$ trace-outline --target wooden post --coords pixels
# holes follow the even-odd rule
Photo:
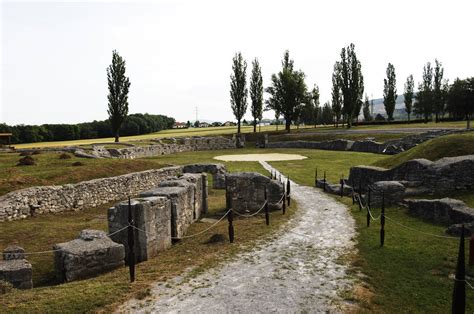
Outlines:
[[[234,242],[234,234],[233,217],[233,210],[230,210],[227,215],[228,223],[229,221],[228,230],[230,244]]]
[[[367,211],[367,218],[366,216],[367,222],[367,227],[370,227],[370,217],[371,219],[370,214],[370,209],[368,206]]]
[[[381,223],[380,238],[380,242],[381,246],[384,246],[385,232],[384,228],[385,224],[385,205],[384,196],[384,192],[382,192],[382,200],[381,217]]]
[[[370,208],[371,208],[371,190],[369,186],[368,188],[368,192],[367,207]]]
[[[326,192],[326,171],[324,171],[323,186],[323,191]]]
[[[470,238],[470,246],[469,261],[469,265],[472,266],[474,265],[474,233]]]
[[[318,171],[316,166],[315,173],[315,177],[314,181],[315,179],[314,183],[315,185],[313,186],[317,187],[317,179]]]
[[[282,206],[283,214],[284,215],[286,211],[286,190],[284,187],[283,196],[283,202]]]
[[[340,180],[340,186],[341,184],[340,191],[340,196],[343,197],[344,195],[344,180],[342,177]]]
[[[290,199],[291,201],[290,192],[290,180],[288,175],[287,180],[287,187],[286,191],[287,201],[288,208],[290,205]]]
[[[264,204],[265,215],[266,225],[268,226],[270,224],[269,217],[269,210],[268,201],[267,192],[267,188],[266,185],[264,190],[265,206]]]
[[[452,313],[465,313],[466,294],[465,287],[466,289],[465,274],[465,260],[464,237],[465,239],[464,232],[464,225],[462,225],[461,235],[456,270],[452,301]]]
[[[202,175],[202,189],[203,187],[202,196],[202,213],[205,214],[208,212],[208,186],[207,175]]]
[[[135,262],[134,241],[134,232],[133,225],[134,225],[132,213],[131,200],[129,196],[128,201],[128,221],[129,225],[128,230],[128,239],[129,255],[128,262],[129,266],[130,282],[134,282],[135,280]]]

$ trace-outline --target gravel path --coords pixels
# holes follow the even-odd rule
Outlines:
[[[141,301],[131,300],[118,311],[148,312],[197,313],[225,313],[310,312],[340,311],[345,302],[341,299],[341,293],[352,287],[353,281],[347,274],[348,264],[341,256],[354,250],[354,221],[346,207],[317,189],[293,183],[291,191],[292,198],[298,202],[299,211],[279,235],[269,242],[261,243],[250,252],[241,254],[233,260],[218,268],[210,270],[185,283],[180,283],[181,277],[166,283],[157,284],[152,290],[151,300]],[[273,169],[265,162],[260,163],[268,170]]]

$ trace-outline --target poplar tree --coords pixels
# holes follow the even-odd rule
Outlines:
[[[342,48],[340,56],[341,60],[338,64],[340,75],[340,80],[339,85],[341,88],[343,99],[342,115],[346,118],[347,128],[351,128],[353,119],[356,118],[362,106],[362,100],[364,89],[364,82],[361,70],[361,64],[357,57],[354,44],[351,43],[347,48]]]
[[[243,59],[242,54],[239,52],[234,55],[233,61],[231,79],[231,87],[230,91],[231,105],[234,115],[237,119],[238,127],[237,133],[240,134],[241,126],[241,120],[245,113],[247,109],[247,102],[248,90],[246,86],[246,72],[247,64],[245,60]]]
[[[386,72],[387,78],[384,79],[384,87],[383,94],[385,111],[386,111],[388,117],[388,121],[393,120],[393,115],[397,98],[396,81],[395,67],[389,62]]]
[[[404,96],[405,110],[408,116],[408,121],[410,121],[410,115],[412,111],[412,107],[414,94],[414,82],[413,75],[409,75],[411,76],[408,76],[406,82],[404,86]]]
[[[365,101],[363,107],[363,109],[364,121],[368,122],[372,121],[372,118],[370,109],[370,105],[369,100],[367,94],[365,97]]]
[[[445,110],[445,98],[443,94],[443,82],[444,68],[442,67],[442,63],[435,59],[435,64],[433,82],[433,112],[435,115],[435,120],[438,124],[439,120],[439,116],[443,114]]]
[[[334,68],[332,76],[332,109],[335,119],[336,128],[341,118],[342,104],[342,99],[341,88],[339,84],[341,82],[340,71],[339,63],[337,61],[334,67]]]
[[[130,85],[129,78],[125,76],[126,67],[125,66],[125,60],[114,49],[112,57],[112,62],[107,69],[107,76],[109,93],[108,96],[108,108],[109,120],[111,124],[112,131],[115,137],[115,142],[119,142],[119,133],[121,125],[125,120],[128,114],[128,94]]]
[[[433,70],[429,61],[423,68],[423,81],[419,84],[418,88],[418,92],[416,96],[416,101],[414,105],[414,110],[415,114],[424,116],[424,122],[427,123],[431,117],[433,111],[432,107],[433,97]]]
[[[254,133],[256,132],[257,119],[259,122],[262,118],[263,108],[263,81],[261,72],[261,68],[256,57],[252,63],[252,72],[250,84],[251,111],[253,119]]]

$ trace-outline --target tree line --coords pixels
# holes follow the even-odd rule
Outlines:
[[[74,124],[54,124],[32,125],[21,125],[9,126],[5,124],[0,124],[0,133],[12,133],[11,140],[13,144],[42,142],[45,141],[59,141],[100,138],[114,137],[116,134],[111,127],[110,120],[104,120]],[[130,114],[122,124],[120,129],[120,133],[125,136],[146,134],[170,128],[174,125],[176,119],[162,115],[140,114]]]
[[[250,81],[251,113],[253,118],[254,132],[257,121],[261,121],[263,110],[273,110],[277,121],[282,115],[285,121],[285,128],[289,133],[291,124],[333,124],[337,127],[340,124],[349,128],[358,121],[362,111],[365,122],[386,120],[381,114],[373,115],[374,103],[370,102],[366,94],[364,102],[364,77],[362,73],[362,67],[355,50],[355,45],[351,44],[341,49],[340,58],[334,65],[332,78],[331,101],[319,106],[319,89],[316,83],[310,91],[305,82],[305,75],[303,71],[295,69],[294,62],[286,50],[282,62],[282,68],[278,73],[272,74],[270,86],[264,88],[262,82],[261,69],[257,59],[254,60]],[[434,68],[429,61],[423,68],[422,79],[416,92],[413,75],[409,75],[406,80],[403,93],[406,114],[409,122],[412,114],[426,122],[433,120],[437,122],[445,118],[456,120],[466,120],[468,129],[474,110],[474,77],[463,79],[457,78],[451,85],[444,77],[444,69],[441,62],[435,60]],[[240,133],[241,120],[247,109],[247,101],[248,91],[246,85],[246,74],[247,64],[239,51],[233,59],[230,96],[232,109],[238,124],[238,133]],[[395,65],[388,63],[383,88],[383,102],[388,122],[393,121],[397,97],[396,76]],[[264,91],[270,96],[264,101],[262,96]]]

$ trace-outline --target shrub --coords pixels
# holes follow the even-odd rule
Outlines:
[[[18,163],[17,166],[21,166],[34,165],[36,164],[35,160],[30,156],[26,156],[22,158],[21,158]]]
[[[71,155],[70,155],[67,153],[62,153],[59,155],[59,159],[71,159]]]
[[[25,151],[22,152],[18,155],[22,157],[25,156],[30,156],[31,154],[31,152]]]
[[[75,162],[71,165],[74,166],[83,166],[84,164],[82,162],[78,161],[76,162]]]

